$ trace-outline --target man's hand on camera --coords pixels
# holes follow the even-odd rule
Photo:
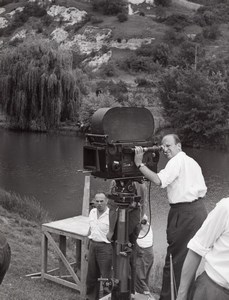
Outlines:
[[[143,156],[144,152],[142,147],[140,146],[135,146],[135,156],[134,160],[137,167],[142,163]]]

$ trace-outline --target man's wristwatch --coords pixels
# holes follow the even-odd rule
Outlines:
[[[139,169],[144,166],[146,165],[143,163],[140,164],[136,167]]]

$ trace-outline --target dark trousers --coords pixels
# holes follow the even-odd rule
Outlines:
[[[10,264],[11,256],[11,252],[10,247],[8,243],[6,243],[6,245],[1,249],[0,250],[0,284],[1,284],[8,269]]]
[[[136,285],[135,283],[136,292],[143,294],[145,292],[149,292],[149,277],[151,269],[153,265],[154,259],[153,246],[145,248],[142,248],[137,245],[136,248]]]
[[[203,272],[196,280],[193,286],[193,288],[191,294],[192,294],[190,300],[228,300],[229,298],[229,289],[224,288],[220,286],[211,279],[206,273],[207,272]]]
[[[92,300],[98,300],[99,298],[100,283],[98,280],[102,275],[102,278],[111,278],[112,256],[112,245],[104,242],[98,242],[90,241],[88,257],[88,271],[86,280],[87,292],[87,299]]]
[[[181,272],[184,261],[188,251],[187,245],[190,240],[201,226],[207,215],[206,209],[202,199],[196,201],[191,203],[182,203],[171,205],[171,207],[168,215],[167,232],[167,242],[168,244],[167,251],[163,273],[163,279],[161,292],[160,296],[160,300],[171,300],[170,273],[170,254],[172,255],[174,275],[175,281],[176,291],[179,288]]]

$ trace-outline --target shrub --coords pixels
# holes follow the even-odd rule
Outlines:
[[[91,16],[90,21],[92,24],[98,24],[103,22],[103,19],[99,18],[95,16]]]
[[[138,86],[139,87],[145,87],[150,85],[150,83],[146,78],[142,77],[137,77],[135,81],[135,82]]]
[[[177,30],[182,30],[183,28],[191,23],[191,21],[188,16],[187,16],[183,14],[173,14],[166,18],[165,23],[170,26],[171,26]]]
[[[124,0],[108,0],[110,1],[104,0],[92,0],[92,5],[94,10],[102,11],[104,14],[109,15],[116,15],[119,13],[123,12],[125,7],[126,7],[126,4]]]
[[[176,46],[181,44],[182,43],[186,40],[187,40],[187,35],[185,33],[178,31],[174,30],[176,29],[170,28],[172,29],[167,30],[164,35],[164,39],[165,43],[171,44]]]
[[[107,64],[103,64],[103,65],[100,69],[99,73],[108,77],[112,77],[115,76],[116,72],[116,69],[113,63],[109,62]]]
[[[99,93],[97,96],[95,93],[91,93],[86,96],[83,97],[79,111],[79,121],[84,124],[85,128],[90,128],[91,120],[91,118],[94,112],[100,108],[105,107],[112,107],[121,106],[116,102],[114,97],[108,93]]]
[[[169,52],[170,52],[169,47],[166,43],[161,43],[156,45],[155,46],[153,52],[153,60],[155,63],[157,62],[163,66],[166,66],[168,64]]]
[[[212,40],[216,40],[219,37],[220,33],[219,26],[215,24],[214,24],[210,26],[206,26],[203,30],[203,37],[206,39]]]
[[[153,54],[154,49],[154,45],[151,43],[149,44],[142,44],[135,52],[137,56],[151,57]]]
[[[154,3],[156,6],[160,6],[167,7],[171,5],[172,1],[173,0],[155,0]]]
[[[128,20],[128,15],[125,13],[121,12],[119,13],[118,13],[117,17],[119,21],[120,22],[124,22]]]

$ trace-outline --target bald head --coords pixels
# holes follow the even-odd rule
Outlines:
[[[176,134],[169,134],[165,136],[164,136],[162,140],[163,151],[165,155],[168,159],[170,159],[176,155],[181,151],[182,151],[181,144],[181,142],[179,138]]]
[[[107,208],[107,204],[108,200],[105,194],[103,193],[97,193],[94,198],[94,202],[95,206],[98,210],[101,213],[105,212],[106,208]]]

